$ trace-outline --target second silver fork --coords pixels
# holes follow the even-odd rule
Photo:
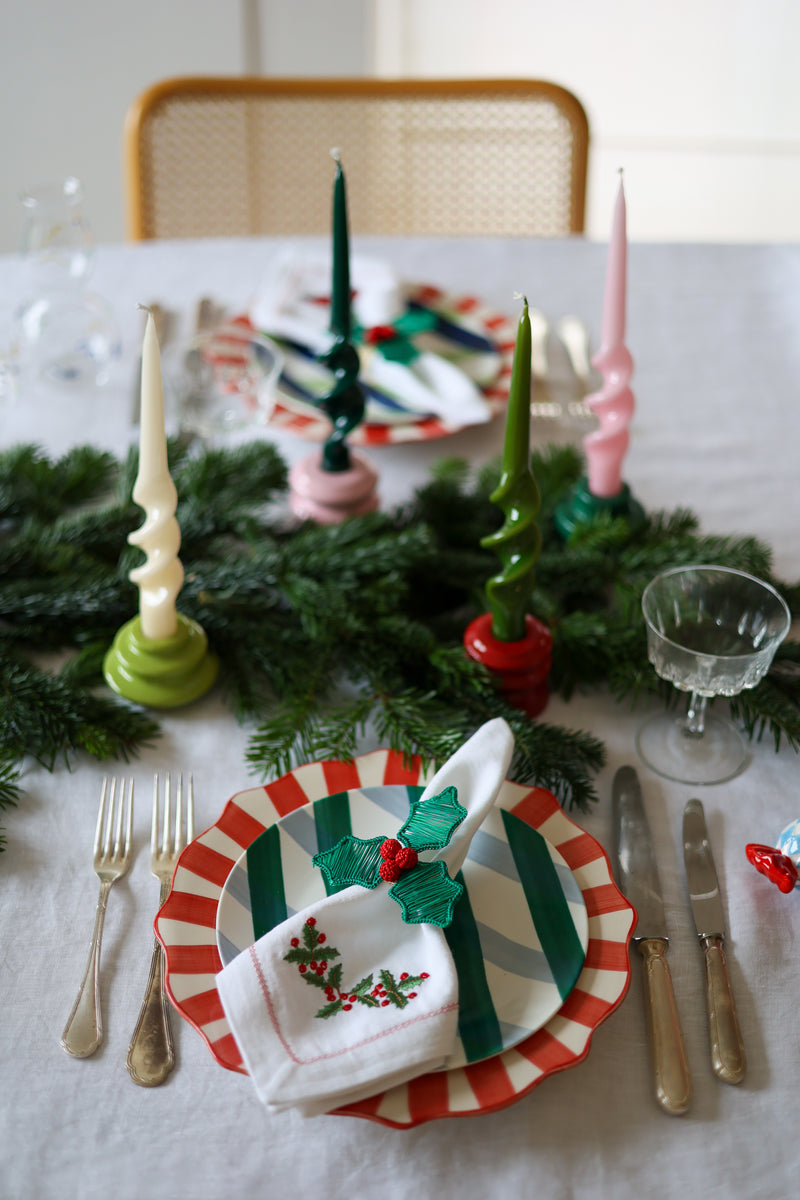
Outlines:
[[[126,1060],[127,1069],[133,1081],[142,1086],[157,1086],[165,1080],[173,1068],[175,1060],[168,1006],[164,988],[164,959],[162,946],[156,938],[154,946],[146,991]],[[159,780],[157,774],[154,779],[153,807],[151,833],[151,871],[160,881],[160,909],[166,900],[179,855],[194,835],[194,807],[193,780],[190,775],[184,818],[183,775],[179,777],[175,804],[174,829],[172,825],[170,775],[166,776],[163,820],[159,821]]]

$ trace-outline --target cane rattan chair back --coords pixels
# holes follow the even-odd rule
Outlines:
[[[585,111],[575,95],[551,82],[533,80],[342,80],[210,77],[167,80],[147,90],[129,109],[125,131],[129,238],[136,239],[241,235],[325,233],[330,229],[331,148],[339,147],[347,176],[350,226],[356,234],[493,235],[557,236],[583,232],[589,133]]]

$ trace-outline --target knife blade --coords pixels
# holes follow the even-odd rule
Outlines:
[[[688,1111],[692,1097],[692,1083],[667,957],[668,939],[665,915],[652,838],[643,802],[638,776],[631,766],[623,766],[617,771],[613,782],[612,799],[619,883],[622,891],[635,908],[638,918],[632,940],[642,959],[646,1011],[656,1098],[663,1110],[673,1115],[682,1115]]]
[[[697,932],[704,956],[706,980],[706,997],[712,1067],[719,1079],[730,1084],[741,1083],[746,1067],[745,1053],[737,1017],[724,946],[725,926],[723,907],[702,804],[699,799],[692,799],[685,806],[683,820],[684,860],[691,904]]]

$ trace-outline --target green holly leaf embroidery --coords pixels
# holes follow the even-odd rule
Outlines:
[[[453,786],[449,786],[440,793],[423,801],[410,801],[411,813],[398,833],[396,838],[418,852],[429,849],[441,849],[447,845],[454,831],[467,815],[467,810],[457,801],[457,789]]]
[[[345,835],[330,849],[316,854],[312,859],[313,865],[319,868],[323,875],[329,892],[340,890],[344,887],[357,884],[372,890],[380,883],[379,868],[381,860],[380,851],[384,838],[378,837],[366,840],[350,835]]]
[[[381,970],[379,983],[375,984],[373,973],[369,973],[347,990],[342,989],[343,968],[341,962],[328,967],[327,959],[320,958],[323,953],[328,957],[339,956],[339,952],[326,946],[326,935],[316,929],[316,919],[312,917],[306,923],[303,933],[304,946],[300,947],[300,939],[295,937],[283,961],[296,965],[305,983],[325,991],[328,1002],[315,1013],[315,1017],[325,1020],[341,1012],[352,1011],[357,1004],[370,1008],[389,1007],[404,1008],[417,994],[416,990],[429,977],[426,972],[414,977],[405,971],[397,981],[388,970]],[[311,954],[318,955],[311,962],[306,957]]]
[[[407,923],[429,923],[445,928],[451,923],[455,906],[463,892],[463,886],[449,877],[444,863],[440,861],[433,863],[420,863],[391,887],[387,894],[401,906],[403,921]]]

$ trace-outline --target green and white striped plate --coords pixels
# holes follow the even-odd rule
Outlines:
[[[559,1011],[583,967],[588,941],[588,918],[580,886],[560,854],[534,827],[505,810],[494,808],[474,837],[460,876],[466,888],[445,935],[456,963],[460,989],[459,1039],[445,1069],[472,1064],[514,1046],[547,1023]],[[365,787],[328,796],[286,815],[258,836],[241,856],[225,881],[217,906],[216,939],[223,966],[290,915],[326,897],[324,878],[312,864],[313,855],[329,848],[348,832],[362,838],[394,836],[409,814],[409,802],[422,796],[423,787],[398,784]]]

